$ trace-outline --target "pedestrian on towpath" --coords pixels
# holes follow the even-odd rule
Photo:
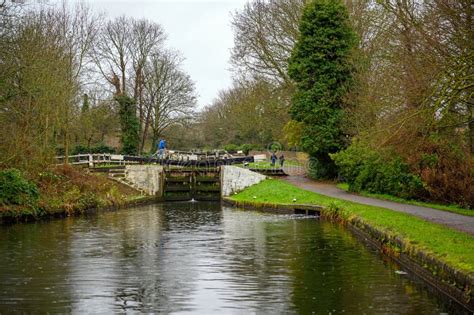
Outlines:
[[[276,162],[277,158],[276,154],[273,152],[271,156],[271,166],[274,167]]]
[[[285,160],[285,158],[283,154],[279,157],[279,160],[281,168],[283,168]]]

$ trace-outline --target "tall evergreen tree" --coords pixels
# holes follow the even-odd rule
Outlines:
[[[311,175],[318,178],[327,178],[336,176],[336,167],[328,155],[341,150],[345,146],[347,139],[343,131],[342,121],[344,97],[351,85],[353,67],[351,63],[351,53],[356,43],[356,37],[350,25],[347,10],[341,0],[315,0],[310,2],[305,6],[300,24],[300,34],[292,52],[289,62],[289,75],[296,83],[297,88],[292,101],[291,112],[293,119],[303,123],[301,143],[303,149],[311,155]]]
[[[121,95],[114,97],[119,104],[119,114],[122,133],[121,137],[122,151],[123,154],[136,155],[138,151],[139,141],[140,143],[139,132],[139,127],[140,129],[139,121],[136,114],[136,103],[134,99],[126,95]]]

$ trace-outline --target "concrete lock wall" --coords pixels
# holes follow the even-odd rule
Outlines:
[[[132,183],[135,187],[144,191],[150,195],[154,195],[161,196],[162,192],[162,182],[164,179],[164,171],[162,166],[158,165],[126,165],[126,173],[125,177],[128,182]]]
[[[264,180],[266,176],[240,167],[232,166],[222,166],[221,171],[221,192],[222,196],[229,196],[250,186],[258,183]]]

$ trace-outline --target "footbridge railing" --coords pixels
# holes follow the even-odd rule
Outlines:
[[[86,165],[90,167],[101,165],[116,165],[139,164],[158,164],[165,165],[188,166],[199,166],[203,167],[208,166],[231,165],[232,164],[249,163],[254,161],[254,156],[248,156],[216,155],[198,153],[184,154],[184,152],[177,154],[173,153],[166,156],[167,157],[161,158],[150,156],[136,156],[112,154],[86,154],[68,155],[68,163],[72,165]],[[65,163],[66,157],[64,156],[56,156],[57,164],[61,164]]]

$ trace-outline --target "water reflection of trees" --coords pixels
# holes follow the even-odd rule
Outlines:
[[[71,299],[71,293],[66,279],[69,272],[68,255],[67,249],[69,245],[72,220],[68,218],[62,221],[40,222],[32,224],[18,224],[0,228],[0,313],[10,313],[13,309],[17,312],[24,312],[39,311],[43,309],[47,309],[54,312],[67,310]]]
[[[343,227],[327,222],[316,222],[310,219],[299,220],[266,218],[247,213],[230,211],[224,211],[224,227],[226,239],[226,248],[230,252],[235,265],[232,271],[238,274],[234,279],[258,279],[254,287],[246,287],[248,295],[241,296],[257,303],[256,310],[282,310],[288,309],[305,314],[314,312],[319,313],[383,313],[399,311],[405,314],[415,314],[426,313],[436,307],[434,300],[426,295],[426,290],[418,290],[410,280],[401,282],[391,265],[388,269],[376,254],[370,250]]]
[[[243,309],[258,312],[285,313],[289,312],[308,313],[312,312],[385,313],[395,310],[408,314],[428,313],[437,307],[425,290],[416,288],[410,280],[401,281],[391,268],[387,268],[380,260],[341,226],[309,219],[299,220],[226,208],[222,212],[219,204],[193,203],[177,203],[164,205],[154,205],[84,217],[79,217],[41,223],[13,225],[0,230],[0,249],[3,256],[0,260],[0,313],[6,313],[13,308],[18,311],[108,313],[131,309],[146,312],[239,310]],[[8,302],[17,302],[13,307]]]
[[[136,209],[126,214],[101,216],[97,218],[97,230],[102,231],[108,244],[101,243],[100,251],[111,250],[110,255],[101,256],[107,266],[109,275],[101,274],[103,283],[97,287],[97,292],[110,292],[115,299],[111,304],[127,309],[132,309],[144,311],[158,311],[185,310],[189,309],[189,295],[193,292],[194,286],[193,279],[197,277],[198,272],[190,262],[196,258],[196,250],[189,243],[189,236],[204,224],[211,225],[218,221],[220,214],[216,209],[203,208],[197,204],[185,203],[178,203],[170,205],[157,205]],[[97,246],[87,246],[92,253],[98,250]]]

